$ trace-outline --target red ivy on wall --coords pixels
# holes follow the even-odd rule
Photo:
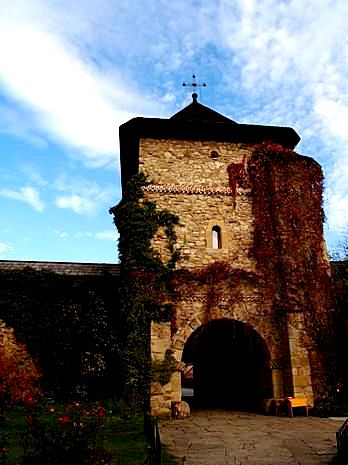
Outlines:
[[[328,306],[327,298],[331,284],[328,274],[329,266],[323,255],[323,227],[324,215],[322,206],[323,196],[323,177],[320,165],[311,158],[302,156],[277,144],[268,142],[256,146],[246,168],[245,160],[241,163],[232,163],[227,168],[232,195],[236,195],[236,188],[251,187],[252,207],[254,218],[254,239],[251,254],[257,260],[257,271],[267,278],[270,293],[284,310],[302,310],[314,297],[318,308],[318,298]],[[313,284],[317,292],[313,292]]]
[[[287,312],[303,311],[306,331],[305,342],[311,354],[319,354],[323,363],[314,362],[313,366],[320,370],[320,365],[325,366],[326,374],[331,375],[334,371],[332,337],[332,287],[329,264],[325,251],[323,237],[323,175],[320,165],[311,158],[299,155],[292,150],[271,142],[265,142],[254,147],[250,160],[230,164],[227,169],[234,206],[236,205],[237,188],[251,189],[252,209],[254,218],[253,245],[249,253],[255,258],[257,265],[257,274],[263,278],[263,301],[271,302],[278,314],[280,322]],[[210,294],[210,307],[214,304],[219,290],[216,284]],[[321,371],[316,378],[324,378]]]
[[[37,399],[41,391],[39,384],[41,379],[41,375],[35,364],[28,354],[24,345],[17,342],[11,329],[7,327],[4,323],[0,321],[0,402],[8,404],[26,402],[32,402]]]
[[[232,163],[228,165],[227,170],[229,178],[229,184],[234,204],[235,205],[236,198],[237,192],[237,186],[245,189],[249,187],[246,160],[244,156],[242,163]]]
[[[177,291],[176,297],[180,300],[184,294],[192,295],[196,294],[198,290],[204,290],[205,296],[205,321],[209,321],[213,318],[214,313],[221,302],[222,298],[227,296],[232,304],[243,299],[241,290],[245,283],[254,285],[258,284],[262,287],[260,276],[255,273],[239,268],[235,268],[226,261],[217,261],[198,269],[180,269],[176,270],[174,275],[173,284]]]
[[[267,288],[279,312],[292,311],[304,311],[307,349],[312,349],[323,358],[326,374],[334,370],[332,342],[332,287],[329,264],[325,252],[323,237],[324,214],[323,209],[323,175],[320,165],[311,158],[299,155],[291,150],[273,143],[263,143],[255,148],[248,165],[248,172],[251,183],[252,205],[254,217],[254,243],[251,252],[257,262],[258,269],[266,278]],[[321,363],[315,363],[312,370],[319,369]],[[321,378],[324,373],[319,373],[317,379]]]

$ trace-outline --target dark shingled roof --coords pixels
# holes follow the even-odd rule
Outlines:
[[[119,276],[119,264],[91,263],[61,262],[33,261],[24,261],[0,260],[0,270],[17,270],[29,267],[38,270],[46,270],[55,272],[59,274],[75,276],[102,276],[106,274],[117,276]]]
[[[176,113],[170,118],[171,120],[192,121],[220,122],[223,122],[233,124],[237,124],[236,122],[209,108],[199,103],[194,99],[192,103],[183,109]]]
[[[121,125],[119,130],[120,142],[120,152],[122,187],[124,189],[129,178],[139,171],[139,142],[141,138],[210,141],[214,141],[257,144],[266,141],[277,143],[287,148],[293,149],[301,139],[294,129],[287,127],[239,124],[195,101],[168,119],[136,117]]]

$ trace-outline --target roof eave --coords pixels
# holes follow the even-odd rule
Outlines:
[[[165,139],[219,141],[256,144],[268,140],[282,145],[287,148],[293,149],[301,139],[294,129],[287,127],[268,126],[241,124],[233,124],[225,122],[186,121],[171,119],[149,118],[136,117],[132,119],[120,126],[120,150],[122,183],[123,189],[130,176],[138,172],[139,156],[139,140],[142,138]]]

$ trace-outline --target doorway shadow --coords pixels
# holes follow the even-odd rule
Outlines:
[[[186,365],[192,365],[191,374],[187,373],[182,380],[182,385],[187,394],[189,388],[193,388],[193,396],[183,396],[192,408],[217,408],[250,411],[259,411],[263,399],[273,397],[272,377],[270,366],[270,354],[263,339],[256,330],[249,325],[239,321],[230,319],[218,319],[209,322],[199,327],[191,334],[184,347],[182,359]]]

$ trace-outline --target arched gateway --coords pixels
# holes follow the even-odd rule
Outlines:
[[[298,155],[293,150],[300,138],[292,128],[239,124],[200,104],[195,95],[192,103],[168,119],[134,118],[120,127],[122,188],[127,190],[127,181],[134,174],[143,171],[151,182],[144,189],[145,198],[155,201],[159,210],[166,209],[178,216],[180,224],[176,229],[178,248],[181,256],[175,283],[175,315],[170,323],[151,323],[151,347],[153,360],[162,361],[169,349],[175,359],[177,368],[168,384],[155,383],[151,388],[151,407],[154,414],[170,413],[171,402],[181,400],[181,378],[191,364],[197,396],[201,402],[214,402],[218,398],[232,407],[238,404],[251,408],[264,398],[291,396],[306,397],[309,403],[325,393],[325,373],[322,340],[330,304],[329,293],[329,264],[322,232],[322,178],[320,166],[311,158]],[[153,240],[153,247],[166,259],[165,237],[160,230]]]
[[[273,397],[272,375],[270,365],[270,354],[264,340],[253,328],[246,324],[232,319],[217,319],[204,324],[195,330],[188,339],[184,347],[182,359],[186,366],[192,366],[192,370],[182,374],[182,385],[188,384],[193,387],[193,403],[197,406],[220,407],[250,409],[257,408],[261,405],[263,399]]]

